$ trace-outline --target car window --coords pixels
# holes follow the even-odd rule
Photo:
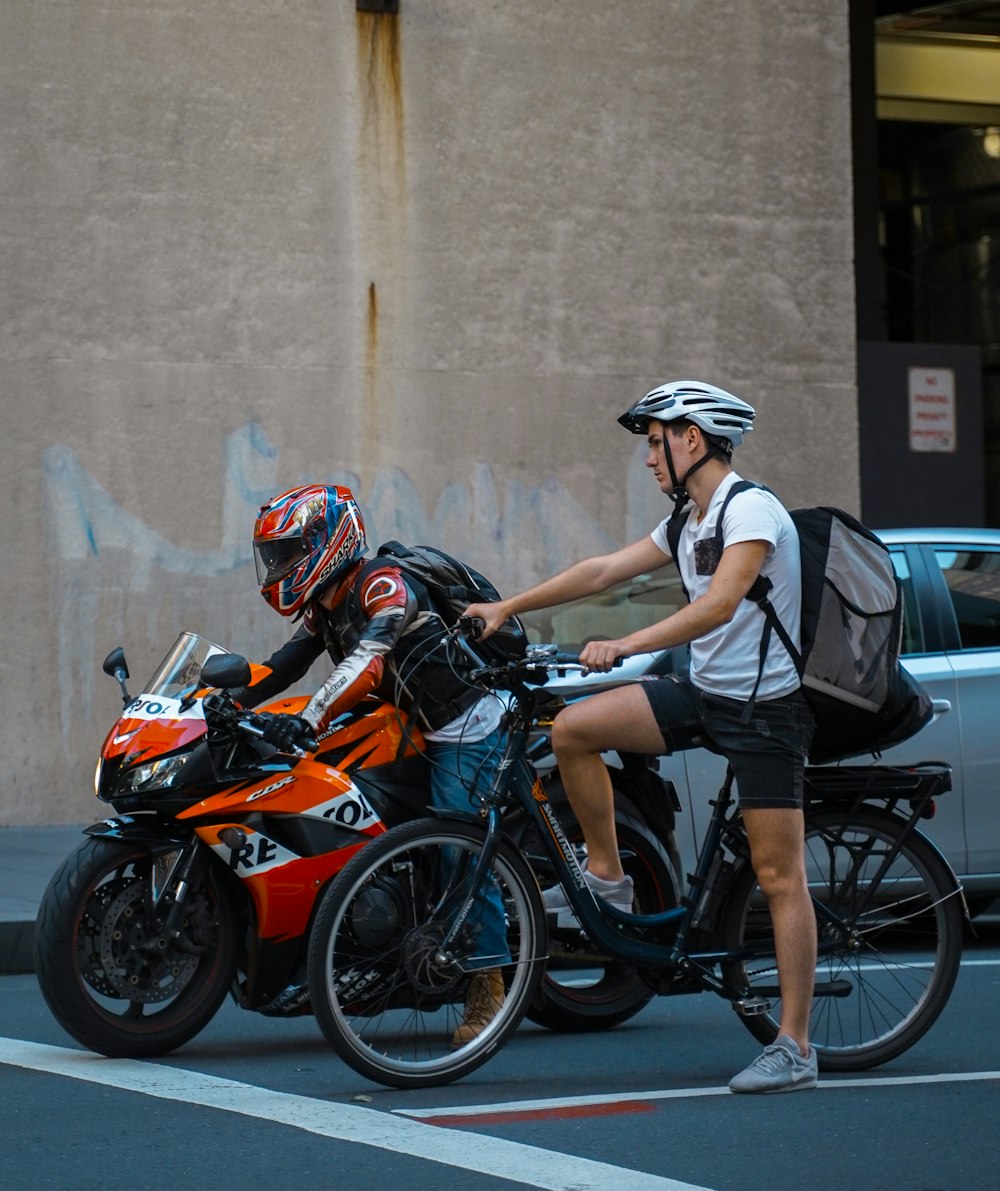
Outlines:
[[[522,616],[529,638],[533,642],[555,642],[567,649],[576,650],[588,641],[596,639],[617,639],[661,621],[687,603],[676,570],[672,568],[656,575],[641,575],[632,580],[616,585],[606,591],[563,606],[528,613]]]
[[[963,649],[1000,648],[1000,550],[980,549],[970,550],[936,549],[934,553],[943,573],[953,604]]]
[[[595,639],[616,639],[662,620],[687,603],[677,573],[673,568],[653,575],[640,575],[635,579],[616,585],[605,592],[559,607],[527,613],[521,617],[531,642],[557,643],[567,649],[579,649],[588,641]],[[902,549],[892,549],[891,558],[902,588],[903,600],[903,625],[902,654],[916,654],[924,651],[924,639],[913,580],[906,556]]]
[[[907,557],[902,549],[890,549],[890,557],[902,590],[903,606],[903,628],[901,651],[902,655],[922,653],[924,649],[922,628],[913,580]]]

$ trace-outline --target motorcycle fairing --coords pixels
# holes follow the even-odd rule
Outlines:
[[[108,734],[101,749],[104,760],[131,763],[146,757],[157,757],[180,751],[190,746],[206,733],[206,725],[199,700],[196,711],[192,708],[178,715],[171,714],[168,704],[176,711],[180,700],[154,700],[138,709],[137,714],[123,714]]]
[[[342,828],[335,828],[338,846],[316,855],[302,855],[282,841],[280,831],[271,829],[271,816],[258,818],[252,823],[245,819],[195,826],[195,832],[242,882],[253,900],[257,923],[257,933],[262,943],[280,942],[305,935],[317,893],[354,853],[372,838],[385,830],[377,819],[370,831],[346,834]],[[235,848],[219,837],[227,828],[238,832],[242,842]]]
[[[403,712],[373,695],[368,697],[333,721],[320,738],[317,756],[343,770],[381,766],[422,753],[426,746],[420,727]]]

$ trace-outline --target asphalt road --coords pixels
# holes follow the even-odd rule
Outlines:
[[[218,1191],[271,1191],[288,1184],[360,1191],[425,1187],[455,1191],[529,1186],[593,1191],[761,1191],[808,1187],[812,1191],[994,1191],[1000,1184],[1000,1028],[1000,929],[993,926],[967,949],[956,990],[938,1024],[916,1047],[886,1067],[858,1075],[823,1077],[817,1091],[773,1097],[735,1097],[724,1087],[729,1076],[756,1055],[757,1045],[726,1005],[710,995],[656,1000],[631,1022],[603,1035],[558,1036],[528,1023],[495,1059],[458,1085],[412,1092],[393,1091],[366,1083],[331,1055],[311,1018],[280,1021],[242,1012],[228,1002],[204,1033],[176,1054],[152,1063],[106,1060],[79,1050],[51,1017],[31,975],[0,978],[0,1186],[7,1191],[105,1191],[116,1185],[146,1191],[204,1184]]]

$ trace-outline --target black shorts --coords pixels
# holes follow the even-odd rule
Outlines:
[[[747,702],[703,692],[685,678],[669,677],[643,680],[642,684],[668,753],[707,744],[705,737],[732,764],[741,807],[753,808],[801,808],[803,804],[803,773],[815,726],[812,714],[801,691],[775,699],[757,700],[747,723],[740,723]]]

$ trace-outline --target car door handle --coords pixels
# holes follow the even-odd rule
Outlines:
[[[933,718],[935,719],[951,711],[952,707],[951,701],[947,699],[932,699],[932,708]]]

